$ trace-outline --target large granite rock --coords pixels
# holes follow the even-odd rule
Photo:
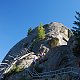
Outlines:
[[[72,67],[78,67],[77,64],[77,60],[75,56],[74,56],[72,52],[71,54],[71,51],[69,47],[65,45],[61,46],[60,46],[50,49],[48,53],[44,56],[44,60],[45,60],[47,61],[43,62],[40,64],[38,65],[43,65],[43,72],[53,71],[61,68]]]
[[[56,37],[57,38],[59,39],[59,45],[67,45],[67,41],[69,40],[69,36],[70,32],[68,31],[71,31],[62,24],[57,22],[55,22],[45,25],[44,26],[46,32],[47,40],[43,40],[40,44],[43,43],[43,44],[47,42],[48,40],[49,38],[49,40]],[[3,61],[6,59],[9,59],[9,56],[7,55],[11,55],[15,57],[17,56],[15,55],[21,55],[20,52],[23,48],[29,48],[31,43],[32,43],[35,38],[37,35],[37,28],[33,29],[32,33],[30,33],[32,34],[18,42],[16,45],[12,47],[6,56]],[[68,32],[69,32],[69,33],[68,34]],[[33,51],[34,51],[34,50],[33,49]]]
[[[14,60],[14,58],[18,57],[20,58],[25,55],[31,53],[29,50],[32,50],[33,54],[32,54],[27,57],[22,58],[24,59],[17,60],[16,64],[20,67],[24,67],[22,68],[26,69],[30,68],[31,72],[35,73],[34,72],[34,70],[37,72],[44,72],[53,71],[61,68],[72,67],[78,67],[77,63],[77,59],[76,58],[73,54],[71,50],[71,46],[73,46],[71,42],[73,40],[68,41],[70,37],[72,33],[71,31],[62,24],[58,22],[52,22],[54,23],[47,24],[43,26],[45,28],[46,34],[46,38],[37,42],[35,42],[35,39],[37,35],[37,28],[33,29],[32,33],[27,37],[23,39],[19,42],[11,49],[10,50],[6,56],[3,61],[4,63],[7,60],[9,60],[8,64],[12,64]],[[13,80],[17,79],[17,80],[19,79],[19,75],[21,79],[21,77],[20,74],[21,76],[24,72],[23,73],[15,74],[9,77],[9,80]],[[36,61],[35,65],[34,66],[33,62]],[[15,57],[13,58],[9,57],[11,56]],[[67,41],[68,42],[68,46],[67,43]],[[37,57],[36,59],[34,58]],[[13,77],[14,75],[14,79]],[[36,80],[35,78],[34,80]],[[54,80],[56,80],[55,78]]]

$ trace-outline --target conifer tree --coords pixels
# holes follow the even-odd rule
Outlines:
[[[80,13],[78,12],[76,12],[77,16],[74,17],[78,20],[73,22],[75,23],[72,23],[77,26],[73,27],[72,31],[75,37],[78,42],[79,45],[80,43]]]
[[[40,24],[40,25],[37,29],[38,33],[37,37],[39,38],[37,39],[44,39],[45,37],[45,29],[44,29],[42,24]]]
[[[31,26],[28,30],[27,36],[28,35],[30,35],[32,31],[32,30]]]
[[[77,42],[77,43],[73,49],[73,52],[76,57],[79,56],[80,56],[80,13],[78,12],[76,12],[77,16],[74,17],[78,20],[74,21],[74,23],[73,24],[77,26],[73,27],[71,28],[73,28],[72,31]]]

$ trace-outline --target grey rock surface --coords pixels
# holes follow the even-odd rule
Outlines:
[[[57,22],[53,22],[53,23],[48,24],[48,26],[44,26],[44,27],[46,31],[46,36],[48,36],[49,40],[51,36],[51,38],[54,37],[52,38],[57,37],[59,38],[59,40],[60,45],[67,45],[67,41],[69,40],[68,33],[69,35],[68,30],[70,29],[66,28],[63,24]],[[26,47],[27,49],[29,46],[35,38],[37,35],[37,28],[35,28],[36,29],[33,29],[32,33],[31,34],[31,35],[27,36],[29,37],[26,37],[20,41],[14,46],[12,47],[6,56],[3,61],[6,59],[9,59],[8,55],[10,55],[16,57],[16,55],[21,55],[20,52],[22,49]],[[44,44],[47,40],[46,41],[43,40],[43,42],[40,42]],[[26,46],[24,45],[29,44]]]
[[[69,67],[67,66],[72,67],[77,67],[76,58],[73,54],[72,52],[71,54],[71,51],[69,47],[65,45],[57,47],[56,47],[52,49],[48,50],[50,51],[45,55],[45,58],[47,58],[47,60],[44,64],[43,62],[44,68],[44,72],[52,71],[58,69],[65,67]]]
[[[33,29],[32,33],[27,37],[18,42],[13,48],[11,48],[7,55],[5,57],[3,61],[1,62],[5,62],[5,60],[9,60],[8,64],[12,64],[15,58],[20,57],[19,58],[19,59],[23,56],[27,54],[32,53],[33,52],[34,53],[28,56],[23,58],[24,59],[18,60],[17,61],[19,67],[23,67],[25,69],[31,68],[30,69],[34,74],[34,70],[32,69],[35,69],[37,73],[37,70],[35,68],[36,65],[43,70],[41,71],[43,72],[47,72],[56,70],[61,68],[72,67],[78,67],[77,64],[77,60],[75,56],[73,54],[71,50],[71,47],[72,49],[74,43],[74,39],[72,38],[71,37],[69,41],[69,38],[71,35],[72,34],[68,28],[67,28],[62,24],[58,22],[52,22],[52,23],[44,25],[43,27],[45,28],[46,34],[46,38],[35,43],[32,48],[32,52],[31,53],[30,49],[31,46],[34,42],[37,35],[37,28]],[[50,47],[49,43],[51,39],[55,39],[53,38],[58,38],[59,40],[59,41],[58,45],[54,47]],[[24,74],[26,72],[21,72],[21,73],[10,76],[8,80],[17,80],[21,77],[20,76]],[[35,59],[36,57],[36,63],[34,67],[33,63]],[[72,40],[73,42],[73,43],[71,42]],[[44,53],[43,55],[41,54]],[[30,74],[25,74],[28,75]],[[57,79],[52,79],[55,80]],[[12,57],[10,57],[11,55]],[[12,58],[13,56],[14,58]],[[34,80],[36,80],[35,78]],[[50,78],[49,80],[51,80]],[[57,80],[59,80],[58,78]]]

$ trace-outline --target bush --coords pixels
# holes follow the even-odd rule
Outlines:
[[[13,66],[13,67],[9,72],[5,74],[5,77],[9,77],[11,75],[22,71],[23,69],[24,68],[17,66],[16,64],[14,65]]]
[[[40,25],[37,29],[38,33],[37,37],[39,38],[37,39],[41,39],[40,40],[45,38],[45,29],[44,29],[42,24],[40,24]]]
[[[24,68],[17,66],[16,64],[12,66],[14,67],[11,69],[11,71],[16,73],[22,71],[23,69]]]
[[[50,47],[56,47],[58,45],[59,41],[59,39],[57,38],[52,38],[49,42]]]

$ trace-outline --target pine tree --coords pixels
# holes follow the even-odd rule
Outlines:
[[[76,22],[75,20],[73,24],[77,26],[73,27],[71,28],[73,28],[72,31],[77,42],[76,46],[73,48],[74,55],[76,56],[80,56],[80,13],[78,12],[76,12],[77,16],[74,17],[78,20]]]
[[[32,30],[31,26],[28,30],[27,36],[31,34]]]
[[[38,32],[38,36],[37,34],[38,39],[44,39],[45,37],[45,29],[44,29],[42,24],[41,23],[37,30]]]
[[[72,31],[75,37],[78,42],[79,45],[80,43],[80,13],[78,12],[76,12],[77,16],[74,17],[78,20],[73,22],[75,23],[72,23],[77,26],[73,27]]]

